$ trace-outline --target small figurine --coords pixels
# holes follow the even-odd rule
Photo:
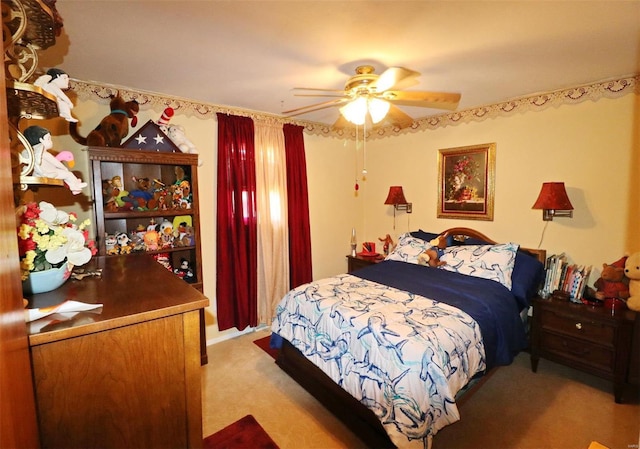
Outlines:
[[[385,234],[387,235],[383,238],[378,238],[379,242],[383,242],[383,253],[386,257],[394,249],[396,245],[394,244],[393,240],[389,234]]]
[[[59,112],[59,116],[73,123],[78,122],[78,120],[71,116],[71,109],[73,108],[73,104],[63,90],[69,89],[69,78],[66,72],[61,69],[51,68],[43,75],[36,79],[34,83],[37,86],[56,97]]]
[[[24,132],[25,137],[33,149],[35,161],[33,172],[35,176],[59,179],[63,180],[74,195],[81,193],[82,189],[87,186],[87,183],[83,182],[78,178],[60,161],[52,154],[47,151],[53,147],[50,133],[47,129],[37,126],[29,126]]]

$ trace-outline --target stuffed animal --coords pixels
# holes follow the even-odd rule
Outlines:
[[[446,262],[440,261],[438,251],[433,247],[426,250],[418,256],[418,263],[421,265],[427,265],[431,267],[437,267],[441,266],[446,265]]]
[[[636,252],[627,257],[624,272],[629,281],[629,291],[630,295],[627,300],[627,307],[632,310],[640,313],[640,252]]]
[[[59,116],[70,122],[77,122],[78,120],[71,116],[71,109],[73,108],[73,104],[64,91],[69,88],[69,75],[61,69],[51,68],[43,75],[39,77],[34,81],[34,85],[55,96],[59,112]]]
[[[600,300],[611,299],[625,299],[629,297],[629,289],[625,277],[625,269],[624,269],[626,257],[624,257],[611,264],[604,263],[603,266],[601,276],[595,281],[594,286],[596,289],[596,298]]]
[[[146,252],[147,251],[155,251],[159,249],[160,236],[158,232],[154,230],[150,230],[148,229],[145,233],[143,239]]]
[[[49,151],[53,146],[50,130],[36,125],[27,127],[24,131],[24,136],[33,149],[33,175],[39,177],[58,179],[63,180],[74,195],[81,193],[82,189],[86,187],[87,183],[82,181]],[[25,149],[19,157],[20,160],[27,162],[29,158],[29,152]]]
[[[168,248],[173,247],[174,242],[173,225],[169,220],[165,219],[159,224],[159,234],[160,238],[159,243],[162,248]]]
[[[116,238],[119,254],[130,254],[133,248],[133,243],[129,236],[124,232],[120,232],[115,235]]]
[[[179,148],[181,152],[189,154],[197,154],[198,152],[196,146],[186,137],[184,127],[177,125],[168,124],[174,114],[174,108],[166,107],[160,119],[156,122],[159,126],[162,132],[164,132],[175,145]],[[198,165],[202,166],[202,161],[198,157]]]
[[[139,111],[139,106],[138,102],[134,100],[125,102],[120,96],[112,96],[110,107],[111,112],[101,120],[100,124],[95,129],[90,132],[86,138],[80,135],[77,128],[77,123],[71,122],[69,126],[69,133],[76,142],[82,145],[108,147],[120,147],[122,140],[126,137],[129,132],[129,120],[131,120],[131,126],[135,127],[137,123],[137,118],[136,116]]]
[[[154,197],[153,181],[147,177],[139,178],[135,176],[132,176],[132,181],[136,184],[136,188],[130,191],[128,195],[121,197],[121,199],[129,209],[138,210],[144,210],[153,209],[149,204]]]
[[[188,283],[195,283],[196,281],[193,271],[188,260],[184,258],[181,258],[180,264],[179,268],[174,269],[174,274],[175,274],[184,280]]]
[[[438,237],[428,242],[433,246],[421,253],[418,257],[418,263],[421,265],[427,265],[436,268],[441,266],[446,265],[446,262],[440,260],[440,258],[442,251],[446,246],[445,240]]]
[[[104,210],[110,212],[115,212],[119,210],[119,208],[124,206],[124,202],[122,198],[127,196],[129,192],[123,189],[122,181],[120,176],[115,176],[110,179],[102,181],[102,187],[104,206]]]
[[[105,241],[106,253],[108,255],[117,255],[119,252],[117,245],[117,240],[115,235],[109,234],[110,235],[106,235]]]

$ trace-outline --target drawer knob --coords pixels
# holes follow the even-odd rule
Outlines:
[[[576,329],[581,330],[582,328],[582,323],[576,323],[575,325]]]

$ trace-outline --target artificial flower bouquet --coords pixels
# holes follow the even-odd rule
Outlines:
[[[20,262],[23,280],[27,279],[30,272],[36,272],[61,267],[65,262],[75,266],[83,265],[90,261],[91,257],[98,252],[94,241],[88,239],[88,232],[87,227],[91,224],[88,219],[76,225],[77,217],[76,213],[68,213],[57,209],[51,204],[43,201],[39,203],[29,203],[21,207],[18,212],[19,216],[18,239]]]

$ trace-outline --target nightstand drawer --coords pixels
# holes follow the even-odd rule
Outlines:
[[[615,351],[611,349],[584,341],[577,340],[567,337],[546,332],[541,332],[541,344],[545,352],[553,354],[576,363],[594,368],[604,374],[613,374],[615,366]]]
[[[559,313],[549,310],[541,310],[542,326],[543,329],[552,331],[566,335],[589,341],[602,345],[613,348],[615,341],[615,331],[614,327],[601,322],[589,320],[587,317],[576,317]]]

